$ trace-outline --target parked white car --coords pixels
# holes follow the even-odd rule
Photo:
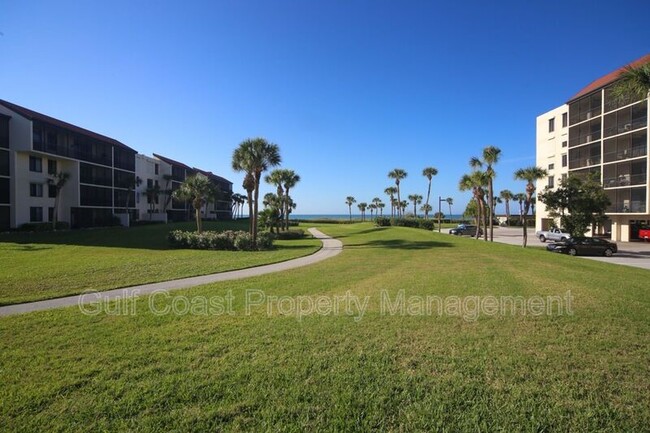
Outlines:
[[[536,235],[542,243],[547,241],[545,240],[560,241],[564,241],[572,237],[570,234],[565,232],[559,228],[551,228],[550,230],[544,231],[536,231]]]

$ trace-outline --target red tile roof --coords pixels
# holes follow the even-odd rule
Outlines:
[[[91,138],[109,143],[121,148],[132,151],[137,153],[137,151],[122,143],[116,140],[111,138],[85,129],[57,119],[34,111],[1,99],[0,100],[0,104],[26,118],[30,120],[35,120],[69,130],[79,134],[87,136]]]
[[[570,99],[568,102],[569,103],[596,90],[604,87],[613,82],[617,80],[622,72],[628,67],[637,67],[650,62],[650,53],[630,63],[594,81],[584,88]]]

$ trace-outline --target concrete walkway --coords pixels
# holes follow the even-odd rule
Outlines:
[[[153,292],[183,289],[206,284],[224,281],[235,280],[283,271],[313,264],[338,255],[342,250],[342,242],[326,235],[314,228],[310,228],[309,232],[316,238],[321,240],[323,248],[311,255],[277,263],[244,269],[181,279],[117,289],[101,292],[92,292],[92,296],[87,295],[78,295],[41,301],[12,305],[0,307],[0,316],[5,316],[29,312],[38,311],[84,304],[102,302],[134,296],[146,295]]]

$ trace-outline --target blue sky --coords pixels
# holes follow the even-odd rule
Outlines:
[[[535,117],[561,104],[592,80],[650,52],[649,2],[621,0],[615,3],[587,1],[466,1],[462,2],[358,0],[154,1],[0,1],[0,98],[113,137],[145,154],[159,153],[229,178],[240,193],[242,176],[230,169],[231,151],[246,137],[262,136],[280,145],[284,167],[295,169],[303,179],[294,192],[298,213],[346,213],[345,197],[352,194],[359,201],[369,201],[392,184],[386,175],[395,166],[410,173],[402,184],[403,194],[426,194],[426,179],[421,176],[422,167],[433,166],[439,169],[431,195],[455,198],[454,213],[462,211],[470,196],[457,191],[458,179],[469,170],[467,161],[487,145],[499,146],[503,154],[494,188],[521,191],[524,185],[511,179],[515,169],[535,163]]]

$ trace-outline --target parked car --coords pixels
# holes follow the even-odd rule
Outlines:
[[[600,238],[584,237],[574,237],[564,241],[552,243],[546,246],[548,251],[568,254],[573,256],[578,255],[603,255],[609,257],[618,251],[617,248],[617,244]]]
[[[477,228],[478,230],[480,235],[482,235],[482,230],[478,229],[476,225],[459,224],[456,228],[449,229],[450,234],[459,236],[463,235],[476,236]]]
[[[571,235],[560,228],[551,228],[550,230],[544,231],[536,231],[536,235],[542,243],[547,241],[545,240],[559,241],[563,241],[570,238]]]

